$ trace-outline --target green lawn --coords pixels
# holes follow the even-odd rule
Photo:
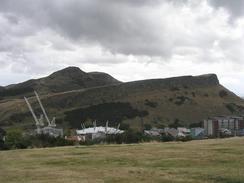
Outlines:
[[[117,182],[122,182],[126,183],[131,182],[156,182],[165,183],[169,182],[190,183],[244,183],[244,138],[231,138],[229,139],[207,140],[200,141],[163,143],[150,143],[127,145],[102,145],[38,149],[4,151],[0,152],[0,183],[7,183],[12,182],[21,183],[70,183]]]

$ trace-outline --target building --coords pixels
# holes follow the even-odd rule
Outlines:
[[[164,129],[153,128],[150,130],[144,130],[144,134],[152,137],[158,137],[162,136],[163,133],[164,135]]]
[[[190,129],[182,127],[178,127],[177,129],[178,133],[177,136],[179,137],[183,137],[190,136],[191,131],[190,130]]]
[[[165,128],[164,130],[165,134],[174,138],[183,138],[189,136],[190,136],[190,130],[186,128],[182,127],[178,127],[177,129],[173,128]]]
[[[191,137],[194,139],[204,139],[205,137],[205,132],[204,128],[196,127],[197,128],[192,128],[190,129]]]
[[[240,135],[241,132],[244,128],[244,118],[239,116],[218,116],[220,117],[215,117],[204,120],[204,126],[205,134],[206,136],[217,137],[227,135],[231,135],[233,136]]]
[[[35,130],[37,134],[40,134],[38,135],[43,134],[48,135],[56,138],[57,137],[63,137],[63,129],[56,128],[49,126],[45,126],[47,127],[39,128]]]
[[[115,135],[124,133],[124,131],[117,128],[110,127],[106,127],[98,126],[100,127],[96,127],[84,128],[80,130],[76,130],[76,132],[80,139],[82,139],[84,141],[88,140],[105,139],[107,135]]]

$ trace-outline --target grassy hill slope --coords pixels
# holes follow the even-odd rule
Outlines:
[[[244,138],[230,138],[228,139],[206,140],[186,142],[158,143],[133,144],[129,145],[102,145],[73,147],[51,148],[40,149],[18,150],[0,152],[0,182],[9,183],[62,183],[67,182],[71,183],[84,182],[88,182],[92,183],[99,182],[103,182],[110,183],[114,182],[123,183],[127,182],[142,183],[154,182],[175,183],[239,183],[244,181],[244,169],[243,165],[244,161]]]
[[[79,128],[81,122],[85,122],[89,123],[93,120],[98,120],[98,125],[103,124],[109,119],[111,125],[116,125],[119,123],[128,124],[136,129],[140,129],[147,124],[157,127],[161,127],[177,121],[184,125],[188,125],[192,123],[197,123],[208,117],[219,115],[243,114],[244,110],[244,104],[243,100],[220,85],[216,75],[211,74],[196,77],[188,76],[164,79],[157,79],[131,82],[99,87],[87,88],[57,93],[51,93],[42,96],[43,103],[46,107],[49,115],[58,117],[57,123],[65,127]],[[3,101],[0,104],[0,125],[5,127],[16,126],[27,128],[34,127],[33,120],[23,99],[11,99],[13,100]],[[36,113],[41,112],[36,100],[32,97],[30,100],[35,109]]]

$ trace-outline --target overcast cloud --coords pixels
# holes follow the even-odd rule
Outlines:
[[[203,0],[199,1],[191,0],[106,0],[17,0],[0,0],[0,86],[42,76],[70,65],[78,66],[85,71],[104,71],[123,81],[153,78],[160,78],[184,75],[196,75],[210,73],[218,74],[221,83],[238,94],[244,96],[244,87],[241,83],[244,79],[244,65],[243,61],[244,55],[244,1],[240,0]]]

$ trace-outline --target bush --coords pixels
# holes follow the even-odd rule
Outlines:
[[[225,90],[221,90],[219,93],[219,96],[222,98],[226,96],[228,96],[228,94]]]
[[[179,119],[175,119],[173,123],[169,124],[170,129],[171,128],[175,128],[175,129],[179,127],[183,127],[185,125],[181,124],[181,123]]]
[[[152,126],[149,124],[144,124],[144,130],[148,130],[152,129]]]
[[[11,129],[13,130],[9,130],[7,133],[5,144],[7,149],[22,149],[26,148],[31,144],[30,139],[27,138],[23,136],[23,132],[19,129]]]
[[[130,129],[130,125],[127,123],[123,123],[120,125],[120,129],[123,130],[129,130]]]
[[[17,129],[18,130],[14,129],[16,130],[12,130],[8,131],[6,138],[5,144],[4,145],[1,141],[0,144],[0,149],[19,149],[32,148],[36,147],[37,148],[48,147],[65,146],[70,145],[74,145],[75,142],[71,141],[69,141],[61,137],[54,137],[43,134],[39,135],[23,135],[22,131]]]
[[[105,142],[108,143],[113,143],[120,144],[124,143],[129,144],[133,143],[146,142],[153,140],[154,139],[150,137],[143,134],[144,133],[134,131],[130,129],[130,130],[127,131],[122,134],[114,135],[110,135],[106,137]]]
[[[145,100],[145,105],[150,106],[148,107],[156,108],[158,106],[157,102],[149,101],[150,100]]]
[[[235,106],[232,104],[226,104],[226,108],[233,114],[235,112],[236,112]]]
[[[191,99],[187,97],[183,96],[177,96],[176,99],[177,99],[174,103],[177,105],[181,105],[185,103],[186,101],[190,101]]]
[[[40,135],[32,136],[28,136],[29,139],[31,139],[31,147],[40,147],[38,148],[47,147],[52,147],[61,146],[74,145],[75,142],[74,141],[70,141],[65,139],[61,137],[53,137],[48,135],[42,134]]]
[[[174,137],[173,137],[169,135],[163,134],[161,137],[161,141],[164,142],[174,141],[175,140]]]
[[[0,150],[7,150],[8,149],[3,140],[0,139]]]
[[[192,123],[188,126],[191,128],[199,127],[203,127],[203,122],[195,122],[197,123]]]
[[[179,91],[181,89],[177,87],[172,87],[171,86],[170,91]]]
[[[187,136],[183,137],[178,137],[176,140],[176,141],[180,141],[185,142],[193,140],[191,136]]]

